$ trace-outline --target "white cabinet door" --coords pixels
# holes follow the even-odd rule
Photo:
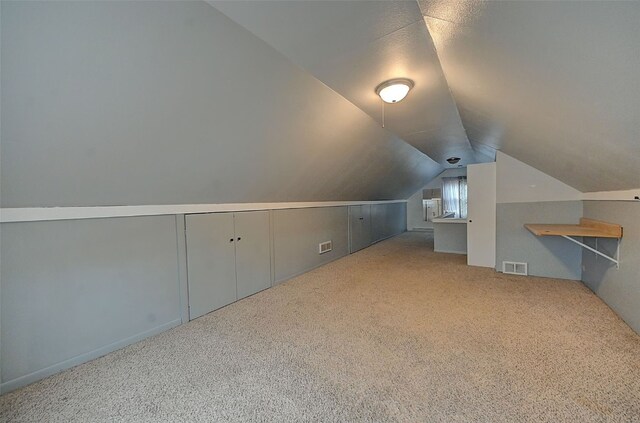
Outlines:
[[[270,246],[269,211],[255,211],[253,212],[241,212],[235,213],[236,257],[237,293],[238,299],[254,294],[271,286],[271,267]]]
[[[210,214],[186,215],[187,260],[190,320],[196,318],[231,303],[236,300],[236,273],[235,252],[234,219],[233,213],[214,213]]]
[[[468,205],[467,243],[467,259],[468,265],[495,268],[496,244],[496,167],[494,162],[484,164],[468,165],[467,170]]]

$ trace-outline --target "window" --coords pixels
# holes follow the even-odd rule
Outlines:
[[[467,218],[467,178],[463,176],[461,177],[447,178],[442,178],[443,183],[442,188],[442,205],[444,214],[452,213],[455,218]]]

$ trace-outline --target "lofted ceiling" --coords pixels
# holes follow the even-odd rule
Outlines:
[[[212,5],[273,46],[295,63],[311,72],[314,76],[364,111],[377,121],[382,122],[382,102],[374,90],[379,83],[392,78],[407,77],[415,81],[415,86],[405,100],[397,104],[385,104],[385,127],[445,167],[452,167],[445,160],[452,156],[461,157],[460,165],[491,160],[492,151],[487,156],[473,150],[471,146],[439,63],[436,52],[417,3],[412,1],[211,1]]]
[[[408,197],[443,170],[437,163],[378,124],[358,108],[245,29],[205,2],[2,2],[1,27],[1,152],[1,207],[78,206],[402,199]]]
[[[473,144],[500,150],[584,192],[640,188],[640,2],[559,2],[511,1],[491,2],[440,0],[420,0],[420,6],[438,53],[469,138]]]
[[[1,205],[7,207],[283,201],[368,200],[407,198],[450,164],[444,160],[452,155],[462,157],[461,165],[494,159],[496,148],[584,192],[640,188],[640,2],[576,2],[413,0],[409,1],[279,1],[197,2],[2,2],[1,49],[2,54]],[[381,128],[382,103],[373,91],[381,81],[408,76],[417,84],[403,103],[385,106],[386,128]]]
[[[394,77],[410,77],[417,85],[403,102],[385,107],[387,128],[444,166],[449,167],[444,160],[451,155],[462,157],[465,164],[492,159],[497,148],[582,191],[601,191],[640,188],[640,23],[640,2],[579,2],[417,0],[412,1],[210,1],[214,6],[264,40],[378,121],[381,121],[381,101],[373,92],[378,83]]]

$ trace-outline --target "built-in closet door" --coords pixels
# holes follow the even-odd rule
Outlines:
[[[467,221],[467,261],[469,265],[494,268],[496,259],[496,163],[473,164],[467,167],[468,216]]]
[[[397,235],[406,231],[407,229],[406,216],[407,218],[406,207],[406,203],[391,203],[386,205],[386,215],[387,223],[386,230],[389,232],[385,233],[385,238]]]
[[[386,213],[386,204],[374,204],[370,206],[370,210],[372,233],[372,242],[377,242],[385,238],[385,234],[389,231],[386,228],[387,224]]]
[[[270,246],[269,211],[255,211],[253,212],[241,212],[235,213],[236,256],[237,286],[237,295],[238,299],[254,294],[271,286],[271,267]]]
[[[353,253],[369,246],[372,242],[371,211],[371,205],[358,205],[349,207],[350,252]]]
[[[236,288],[236,277],[234,219],[234,213],[213,213],[209,214],[186,215],[186,230],[188,271],[189,305],[190,320],[196,318],[235,301],[237,297]]]

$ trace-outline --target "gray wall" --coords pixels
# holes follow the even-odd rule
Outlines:
[[[326,207],[318,208],[277,210],[272,211],[273,256],[274,258],[275,284],[288,279],[348,254],[348,207]],[[319,243],[332,240],[333,250],[322,255],[318,253]]]
[[[434,223],[434,251],[439,252],[465,254],[467,253],[467,223]]]
[[[439,165],[383,128],[369,116],[210,5],[202,2],[3,2],[1,22],[1,207],[224,203],[275,201],[368,200],[406,198],[442,170]]]
[[[157,216],[12,223],[0,224],[0,307],[0,347],[2,392],[8,391],[104,354],[179,324],[188,320],[185,232],[184,215]],[[269,211],[273,280],[278,283],[348,254],[348,206]],[[378,205],[387,219],[384,226],[385,231],[395,231],[392,235],[403,231],[405,211],[402,203]],[[318,243],[328,240],[333,241],[333,251],[318,255]]]
[[[640,332],[640,203],[636,202],[604,201],[584,201],[584,217],[620,224],[623,228],[623,236],[620,246],[621,265],[618,270],[613,263],[587,250],[583,250],[583,262],[582,281],[589,287],[638,333]],[[608,239],[597,239],[597,249],[611,256],[615,256],[616,241]],[[585,243],[595,248],[595,239],[585,238]]]
[[[181,322],[181,308],[175,216],[75,220],[48,222],[3,223],[0,232],[1,325],[2,391],[22,385],[116,349]]]
[[[507,203],[497,204],[496,265],[496,270],[502,271],[502,261],[528,262],[529,275],[566,279],[580,280],[582,255],[581,247],[560,237],[536,237],[522,226],[527,223],[564,223],[577,224],[582,216],[583,205],[581,201],[569,201],[565,202]]]
[[[393,203],[389,204],[375,204],[371,206],[372,243],[374,242],[382,240],[406,231],[407,227],[406,216],[406,203]]]

